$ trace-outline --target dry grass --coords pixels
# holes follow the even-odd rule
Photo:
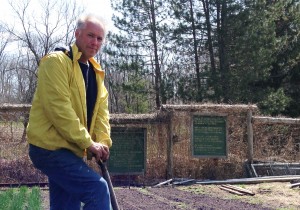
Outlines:
[[[277,183],[264,183],[257,185],[253,185],[249,186],[249,189],[256,193],[256,198],[269,205],[273,205],[275,207],[293,209],[300,209],[300,202],[299,198],[300,194],[300,189],[299,187],[295,188],[290,188],[290,183],[281,183],[275,182]]]
[[[183,190],[192,191],[196,193],[207,194],[215,197],[227,199],[238,199],[238,200],[255,204],[260,204],[266,207],[270,207],[279,210],[300,210],[300,199],[299,201],[300,193],[300,187],[294,188],[290,188],[290,182],[272,182],[270,183],[249,184],[243,185],[236,185],[242,187],[255,193],[255,196],[241,196],[232,194],[219,188],[219,185],[201,185],[183,186],[179,188]]]

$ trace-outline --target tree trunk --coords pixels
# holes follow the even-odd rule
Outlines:
[[[228,103],[229,99],[228,92],[229,91],[228,84],[229,84],[228,77],[228,67],[229,69],[228,63],[226,47],[225,41],[226,39],[226,34],[227,28],[226,23],[227,9],[227,5],[226,1],[222,1],[218,0],[217,3],[217,21],[218,41],[219,55],[220,75],[221,76],[220,81],[222,88],[222,92],[221,94],[223,98],[223,102]]]
[[[156,108],[159,109],[161,105],[161,99],[160,101],[161,91],[161,75],[159,62],[158,55],[158,50],[156,32],[157,32],[156,28],[155,9],[154,5],[155,1],[156,0],[151,0],[150,10],[151,14],[150,13],[151,17],[152,24],[151,22],[152,40],[154,48],[154,58],[155,76],[155,94]]]
[[[208,0],[202,0],[203,8],[205,16],[207,29],[207,34],[208,42],[210,57],[211,69],[212,73],[212,77],[215,78],[216,76],[216,68],[214,55],[212,39],[211,30],[210,15],[209,8],[209,4]]]
[[[197,93],[198,91],[197,99],[196,99],[198,102],[202,100],[201,91],[201,87],[200,72],[199,59],[198,54],[197,47],[196,32],[195,22],[194,15],[193,5],[192,0],[189,0],[190,6],[190,12],[192,24],[193,42],[194,51],[195,63],[195,68],[197,80]]]

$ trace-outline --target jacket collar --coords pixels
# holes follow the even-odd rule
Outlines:
[[[89,61],[93,66],[96,73],[104,74],[104,70],[102,70],[101,65],[95,60],[96,59],[92,57],[92,58],[89,59]],[[79,52],[76,44],[75,42],[72,46],[73,58],[73,62],[78,61],[80,58],[82,54],[82,52]]]

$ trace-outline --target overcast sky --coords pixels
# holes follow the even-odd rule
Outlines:
[[[100,14],[104,17],[108,18],[110,21],[112,14],[112,10],[110,4],[111,0],[68,0],[71,1],[76,1],[86,8],[86,12],[91,12],[95,13]],[[0,15],[0,20],[6,22],[13,21],[11,7],[8,2],[12,0],[1,0],[0,8],[0,12],[1,16]],[[41,1],[39,0],[30,0],[30,5],[31,9],[39,8],[38,7],[38,1]],[[13,2],[23,1],[21,0],[13,0]],[[34,5],[36,4],[37,6]]]
[[[108,19],[107,20],[109,24],[109,30],[113,30],[113,25],[111,20],[112,14],[112,10],[110,4],[111,0],[62,0],[65,1],[76,1],[82,6],[85,8],[85,13],[95,13],[100,15],[106,19]],[[21,2],[24,0],[0,0],[0,22],[8,23],[13,25],[17,28],[22,26],[20,24],[19,26],[14,23],[15,18],[14,17],[15,13],[13,12],[9,2],[12,1],[17,4],[17,2]],[[41,1],[42,0],[30,0],[30,5],[28,9],[33,12],[38,11],[39,5],[39,1]],[[6,51],[9,52],[13,52],[15,51],[17,47],[16,43],[12,42],[6,47]],[[48,0],[44,0],[42,1],[47,1]],[[29,0],[25,0],[23,1],[27,1]]]

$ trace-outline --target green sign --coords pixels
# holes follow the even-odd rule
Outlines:
[[[143,174],[145,170],[145,150],[146,128],[132,128],[116,127],[112,127],[111,133],[111,137],[113,142],[113,144],[110,150],[110,157],[108,163],[107,163],[110,173],[115,174]]]
[[[226,116],[211,116],[193,115],[192,136],[192,152],[194,156],[211,157],[227,157],[226,124]]]

